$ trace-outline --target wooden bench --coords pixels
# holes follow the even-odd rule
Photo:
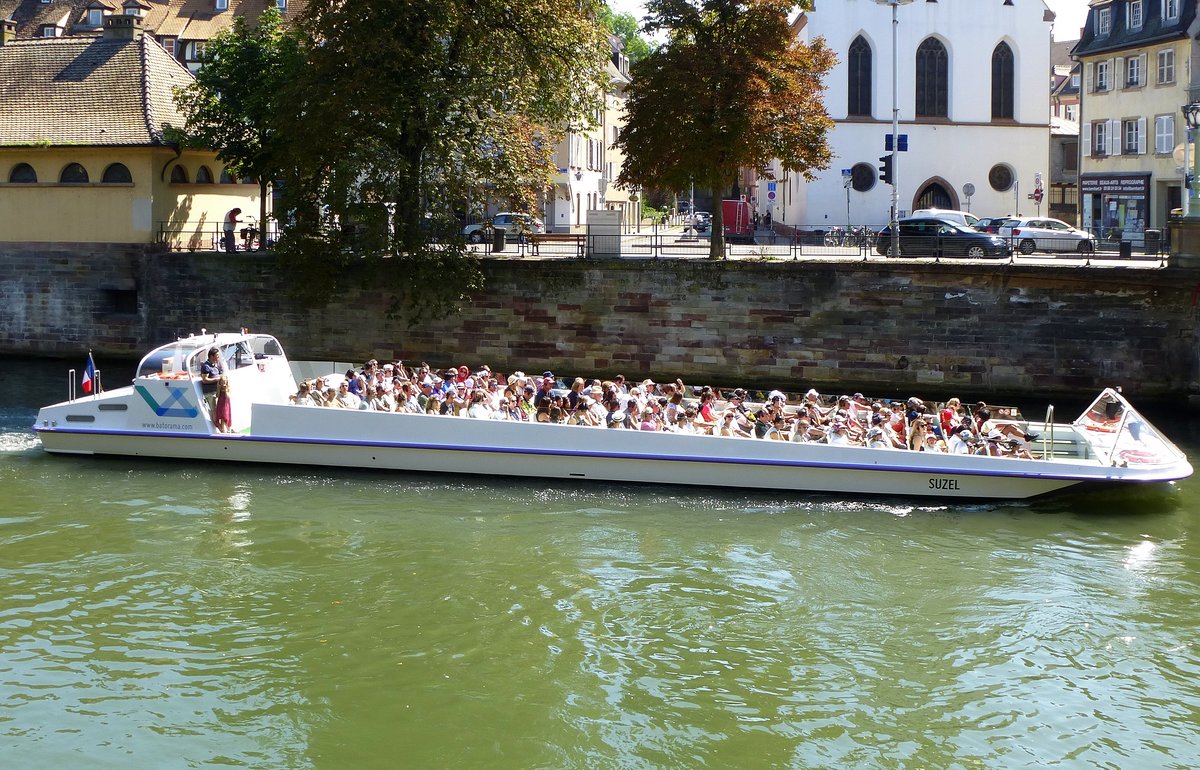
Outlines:
[[[539,256],[539,246],[543,244],[554,244],[559,243],[574,244],[575,257],[582,259],[586,257],[586,236],[582,234],[566,233],[534,233],[529,236],[532,256]]]

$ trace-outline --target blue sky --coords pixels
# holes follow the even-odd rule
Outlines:
[[[1088,0],[1046,0],[1047,5],[1056,13],[1057,17],[1054,27],[1054,39],[1059,40],[1077,39],[1079,28],[1085,23],[1088,7]],[[644,0],[608,0],[609,6],[618,13],[627,12],[640,19],[644,14]]]

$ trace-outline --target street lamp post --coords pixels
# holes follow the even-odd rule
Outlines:
[[[892,141],[891,164],[892,185],[890,222],[891,238],[891,253],[899,256],[898,207],[899,197],[898,193],[897,152],[899,143],[898,126],[897,79],[897,35],[898,23],[897,10],[898,6],[910,4],[914,0],[874,0],[877,4],[890,6],[892,13]]]
[[[1194,146],[1191,150],[1191,184],[1187,184],[1188,176],[1186,172],[1188,147],[1191,142],[1185,141],[1184,145],[1185,159],[1185,185],[1187,189],[1185,208],[1185,215],[1190,219],[1200,219],[1200,203],[1197,199],[1196,188],[1200,171],[1200,154]],[[1193,102],[1181,108],[1185,119],[1189,135],[1186,139],[1194,139],[1197,131],[1200,127],[1200,102]]]

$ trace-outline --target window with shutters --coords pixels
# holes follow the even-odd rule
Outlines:
[[[1094,69],[1094,82],[1093,91],[1107,91],[1109,88],[1109,63],[1106,61],[1095,62]]]
[[[920,117],[948,117],[948,54],[943,44],[935,38],[928,38],[918,47],[916,55],[916,115]]]
[[[1106,155],[1107,141],[1108,134],[1106,121],[1097,121],[1092,124],[1092,157],[1102,157]]]
[[[1138,87],[1142,85],[1142,61],[1139,56],[1131,57],[1126,60],[1126,79],[1125,86],[1128,88]]]
[[[1157,55],[1157,80],[1158,84],[1167,84],[1174,83],[1175,79],[1175,51],[1171,48],[1160,50]]]
[[[1129,155],[1135,155],[1140,154],[1141,136],[1140,129],[1141,121],[1138,119],[1128,119],[1122,121],[1122,154]]]

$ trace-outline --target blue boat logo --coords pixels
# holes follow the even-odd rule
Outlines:
[[[190,388],[182,387],[173,388],[170,384],[166,385],[167,397],[161,406],[147,388],[141,385],[134,385],[135,390],[155,413],[158,417],[177,417],[194,418],[198,416],[199,410],[198,406],[192,402],[188,395]]]

